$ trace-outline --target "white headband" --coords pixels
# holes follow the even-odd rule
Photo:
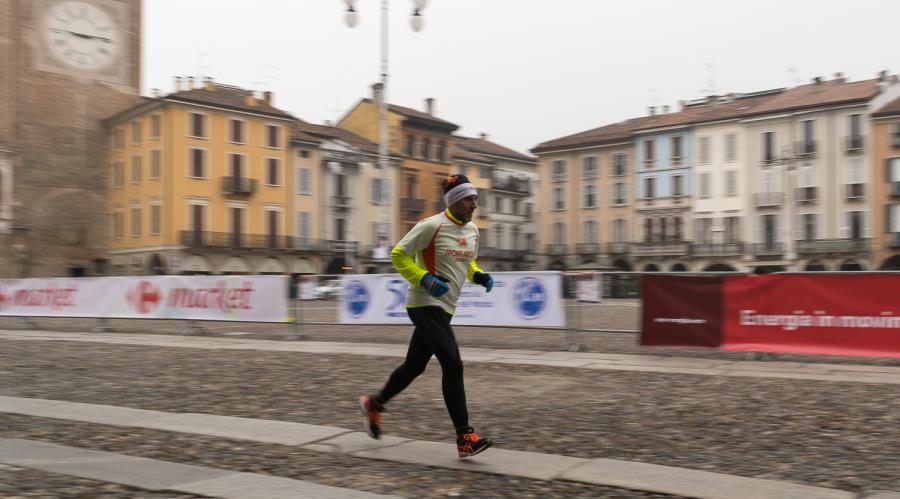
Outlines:
[[[477,190],[473,184],[469,183],[463,183],[454,187],[445,193],[443,197],[446,205],[448,208],[460,200],[473,195],[477,196],[478,194]]]

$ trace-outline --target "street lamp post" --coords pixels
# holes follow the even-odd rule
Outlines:
[[[390,239],[390,234],[385,233],[389,218],[387,213],[388,205],[385,193],[385,187],[388,181],[387,171],[388,167],[388,139],[387,98],[389,69],[389,0],[381,0],[380,86],[380,91],[376,94],[377,99],[379,127],[378,162],[379,173],[378,177],[380,206],[380,223],[377,231],[379,242]],[[427,5],[427,0],[413,0],[413,10],[410,20],[411,28],[417,32],[423,28],[423,18],[421,12]],[[355,27],[358,21],[358,15],[355,9],[356,0],[344,0],[347,7],[345,14],[345,22],[349,28]]]

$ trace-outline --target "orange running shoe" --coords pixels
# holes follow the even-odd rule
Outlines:
[[[473,427],[463,427],[457,431],[457,446],[459,459],[464,459],[480,453],[488,449],[493,443],[492,439],[485,437],[481,437],[475,433]]]
[[[381,407],[376,407],[376,403],[373,398],[367,395],[363,395],[359,397],[359,406],[361,411],[365,417],[364,427],[367,434],[374,439],[380,439],[381,435]]]

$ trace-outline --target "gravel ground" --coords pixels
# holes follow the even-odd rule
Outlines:
[[[178,494],[147,491],[111,483],[51,473],[33,469],[0,464],[0,496],[7,499],[32,498],[99,499],[192,499],[204,497],[191,494]],[[7,420],[1,417],[3,421],[3,426],[8,430]]]
[[[470,410],[476,429],[495,438],[502,448],[583,457],[621,459],[858,491],[878,489],[900,490],[900,386],[763,378],[693,376],[684,374],[595,371],[547,367],[472,363],[465,367]],[[375,357],[211,350],[32,341],[4,342],[0,357],[3,380],[2,395],[56,399],[178,412],[197,412],[338,426],[357,431],[359,425],[355,396],[363,390],[375,390],[399,360]],[[426,373],[390,405],[385,417],[386,433],[415,439],[449,441],[451,431],[440,393],[440,369],[434,361]],[[84,433],[102,449],[132,453],[134,449],[162,449],[156,457],[188,463],[198,455],[188,443],[203,440],[196,436],[167,437],[180,441],[163,447],[142,430],[100,428]],[[84,439],[82,425],[25,418],[4,427],[6,436],[41,438],[76,446]],[[432,480],[455,472],[411,467],[405,480]],[[581,494],[565,488],[571,483],[533,483],[563,497]],[[370,464],[389,471],[371,473],[390,482],[395,463]],[[237,458],[233,449],[215,453],[221,467]],[[355,459],[315,454],[310,461],[332,463]],[[108,434],[125,435],[122,449],[109,448]],[[506,491],[512,478],[479,477],[498,481],[497,490]],[[520,495],[546,495],[527,487]],[[616,497],[592,490],[584,496]],[[338,475],[338,464],[322,465]],[[241,441],[243,449],[257,445]],[[301,477],[278,471],[279,476]],[[431,488],[428,493],[448,495]],[[262,449],[280,447],[260,444]]]
[[[13,434],[20,438],[28,438],[155,459],[160,459],[243,472],[257,473],[314,482],[325,485],[414,498],[476,497],[490,498],[511,497],[549,497],[558,498],[581,497],[612,498],[672,498],[676,496],[558,481],[545,481],[433,468],[307,451],[293,447],[141,429],[113,427],[48,419],[0,415],[3,428],[0,435]],[[119,496],[61,495],[57,497],[145,497],[124,494]],[[83,484],[87,492],[101,482]],[[4,474],[0,473],[0,492],[3,491]],[[154,498],[166,495],[146,495]]]
[[[564,330],[468,327],[458,326],[454,328],[461,346],[466,347],[520,349],[550,351],[564,349],[568,340]],[[670,356],[716,359],[744,360],[748,355],[743,352],[729,352],[706,349],[654,348],[640,347],[638,333],[583,332],[582,341],[590,352],[624,354]],[[411,326],[356,326],[333,324],[302,324],[301,331],[312,341],[391,343],[406,343],[412,330]],[[581,323],[588,327],[602,327],[620,330],[638,330],[640,304],[634,300],[611,300],[599,305],[585,306],[581,309],[582,322],[569,318],[569,324]],[[293,329],[287,324],[216,322],[204,322],[203,325],[211,336],[234,336],[284,341]],[[123,320],[109,320],[116,332],[152,334],[180,334],[184,331],[186,322],[177,320]],[[776,354],[779,361],[900,366],[900,359]],[[92,330],[97,324],[96,319],[38,318],[38,325],[42,330],[81,332]],[[335,321],[336,301],[312,301],[302,316],[310,319]],[[9,317],[0,317],[0,329],[19,329],[18,319]],[[567,307],[568,314],[577,317],[572,307]]]

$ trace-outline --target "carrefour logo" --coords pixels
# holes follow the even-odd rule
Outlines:
[[[128,292],[126,296],[126,300],[134,310],[141,314],[147,314],[155,310],[162,300],[161,294],[159,288],[149,281],[140,281],[137,285],[133,286]]]
[[[371,295],[366,285],[356,279],[348,282],[343,289],[343,297],[346,310],[351,317],[356,318],[364,314],[368,308],[371,301]]]
[[[512,291],[512,306],[516,313],[522,318],[527,320],[539,318],[545,310],[548,300],[547,290],[540,280],[530,277],[519,279],[513,286]]]

